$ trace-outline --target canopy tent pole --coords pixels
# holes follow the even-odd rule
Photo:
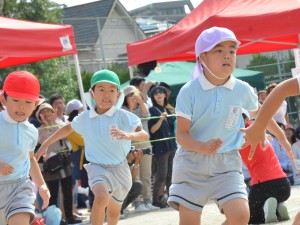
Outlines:
[[[80,69],[79,64],[78,55],[76,54],[72,55],[74,56],[74,60],[75,66],[77,77],[79,88],[81,100],[83,104],[83,109],[86,110],[87,110],[86,104],[84,96],[84,91],[82,81]]]

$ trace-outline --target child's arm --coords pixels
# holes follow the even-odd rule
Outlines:
[[[13,173],[14,169],[11,165],[5,162],[0,162],[0,175],[5,176],[9,175]]]
[[[50,197],[50,193],[46,185],[44,180],[37,162],[34,156],[34,152],[32,150],[30,153],[30,164],[31,162],[30,171],[30,175],[33,181],[38,187],[39,192],[41,197],[43,201],[43,205],[42,208],[43,210],[48,206]]]
[[[222,146],[223,142],[220,138],[216,139],[212,139],[206,142],[202,142],[197,140],[193,138],[190,134],[191,121],[183,117],[177,116],[177,120],[176,137],[177,141],[180,145],[186,149],[206,155],[212,155],[216,153],[221,146]]]
[[[110,129],[110,133],[112,137],[117,139],[120,140],[122,139],[136,141],[145,141],[149,140],[149,135],[139,126],[138,126],[135,131],[136,132],[131,133],[127,133],[116,128],[112,128]]]
[[[61,128],[52,135],[44,142],[43,142],[35,156],[36,160],[38,161],[40,157],[46,154],[47,152],[48,147],[55,142],[63,138],[64,138],[70,134],[73,130],[73,129],[71,126],[71,124],[68,124]]]
[[[261,143],[261,146],[264,146],[265,134],[265,130],[268,125],[268,129],[275,135],[275,137],[277,133],[279,136],[278,140],[279,140],[281,145],[286,148],[282,142],[282,138],[280,134],[274,128],[274,121],[269,122],[273,115],[280,106],[286,97],[290,96],[294,96],[299,94],[299,85],[296,77],[285,81],[276,86],[276,87],[267,98],[263,104],[257,116],[255,123],[251,126],[245,129],[241,129],[241,131],[245,132],[245,136],[246,141],[243,146],[251,145],[250,155],[252,151],[253,152],[252,157],[254,153],[255,147],[258,143]]]

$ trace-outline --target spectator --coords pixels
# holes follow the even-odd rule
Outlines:
[[[172,114],[169,109],[166,108],[168,102],[167,99],[167,89],[161,86],[157,86],[152,89],[150,93],[151,99],[153,106],[148,109],[152,117],[159,117],[148,121],[148,126],[150,133],[150,140],[154,142],[152,142],[154,158],[156,168],[155,175],[153,190],[153,205],[162,208],[166,207],[167,205],[164,198],[164,191],[166,187],[167,196],[169,193],[169,188],[171,184],[172,171],[173,161],[175,154],[177,146],[175,140],[174,128],[175,116],[167,116]],[[167,140],[158,141],[158,140],[167,138]]]
[[[135,149],[132,149],[127,155],[127,159],[128,163],[131,168],[132,184],[131,188],[122,205],[120,218],[122,219],[126,217],[126,215],[124,211],[127,207],[129,204],[133,203],[133,202],[142,192],[143,187],[143,183],[137,178],[138,175],[139,165],[140,167],[139,163],[142,157],[143,157],[143,153],[141,149],[135,151]]]
[[[266,90],[262,90],[258,91],[258,95],[257,93],[258,96],[258,100],[260,104],[264,104],[263,103],[265,100],[267,96]]]
[[[64,139],[60,139],[62,140],[57,141],[50,146],[44,158],[44,169],[43,174],[51,195],[49,203],[49,206],[53,205],[58,206],[59,183],[61,185],[63,196],[62,195],[63,201],[64,211],[66,218],[66,222],[69,224],[74,224],[82,222],[74,218],[73,213],[72,179],[71,169],[69,159],[69,151],[66,144]],[[41,144],[61,127],[66,124],[62,122],[57,125],[56,118],[56,114],[54,110],[51,105],[47,103],[44,103],[40,105],[39,109],[36,113],[36,117],[42,124],[39,130],[39,143]],[[52,171],[48,169],[49,167],[48,163],[51,158],[59,155],[67,159],[66,165],[56,171]]]
[[[151,168],[152,164],[152,154],[144,154],[139,163],[138,175],[143,185],[143,189],[142,193],[143,197],[143,203],[140,198],[134,202],[135,206],[135,210],[138,212],[142,212],[159,209],[158,207],[154,207],[151,202],[151,196],[152,198],[151,189],[151,178],[152,172]],[[140,118],[146,118],[150,116],[150,114],[146,105],[143,101],[140,92],[136,87],[131,85],[124,89],[124,95],[125,97],[123,105],[123,109],[133,113]],[[152,147],[150,142],[143,143],[139,144],[132,142],[132,145],[137,149],[148,149],[151,151]],[[143,129],[149,134],[148,127],[148,120],[142,120]]]
[[[286,125],[289,121],[287,113],[287,102],[284,100],[279,108],[273,116],[274,120],[283,124]],[[266,92],[268,97],[273,90],[277,85],[276,83],[272,83],[267,87],[267,91]]]
[[[57,94],[55,94],[51,96],[49,100],[50,105],[52,106],[56,113],[56,121],[58,124],[62,122],[66,122],[68,118],[64,113],[65,109],[65,106],[64,99],[61,95]]]
[[[293,166],[293,171],[294,185],[300,185],[300,127],[298,127],[295,132],[294,136],[296,141],[292,146],[292,150],[295,161],[294,168]]]

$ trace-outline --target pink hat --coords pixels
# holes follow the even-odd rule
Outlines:
[[[240,43],[236,38],[235,34],[230,30],[226,28],[218,27],[213,27],[203,31],[199,36],[195,44],[196,62],[192,77],[193,79],[198,77],[203,73],[203,69],[201,65],[197,59],[198,58],[200,54],[210,51],[212,49],[218,44],[225,41],[233,41],[237,44],[237,48],[240,44]]]

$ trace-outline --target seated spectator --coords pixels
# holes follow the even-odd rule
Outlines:
[[[293,166],[291,161],[288,156],[286,152],[279,143],[276,137],[274,137],[271,133],[272,137],[271,144],[276,154],[281,166],[283,170],[286,174],[289,180],[291,185],[295,184],[294,183],[293,176]],[[285,130],[285,126],[281,123],[277,122],[278,125],[284,130]]]
[[[251,178],[251,184],[248,198],[250,211],[250,219],[249,224],[261,224],[279,221],[289,220],[290,219],[286,205],[284,203],[290,196],[290,185],[286,175],[283,171],[276,156],[271,144],[267,144],[265,151],[261,149],[260,145],[257,145],[253,158],[249,161],[248,157],[250,150],[250,145],[240,150],[240,153],[243,161],[249,170]],[[246,127],[250,126],[252,122],[247,122]]]
[[[137,177],[139,166],[139,162],[142,157],[143,157],[143,153],[141,149],[137,151],[133,150],[131,150],[127,155],[127,159],[128,163],[131,168],[132,182],[132,186],[129,192],[122,205],[120,218],[123,219],[126,217],[124,210],[126,209],[129,204],[130,204],[141,194],[143,186],[142,182],[136,179]]]
[[[296,141],[292,146],[292,150],[295,161],[294,168],[293,166],[293,171],[294,185],[300,185],[300,127],[298,127],[295,132],[294,136]],[[296,167],[297,165],[297,169]]]

